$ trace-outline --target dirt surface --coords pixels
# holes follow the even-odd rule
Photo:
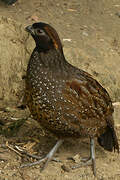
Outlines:
[[[95,179],[90,166],[80,168],[75,170],[71,170],[71,166],[79,162],[80,158],[89,155],[89,139],[73,140],[66,140],[59,150],[56,154],[56,158],[61,162],[50,162],[46,170],[41,173],[39,165],[32,167],[20,168],[20,165],[35,160],[15,151],[15,145],[31,154],[35,154],[41,156],[46,154],[52,147],[55,144],[56,140],[52,135],[42,129],[39,124],[32,119],[28,110],[20,110],[15,108],[21,96],[24,85],[21,78],[24,74],[28,58],[32,50],[29,38],[27,43],[26,40],[27,34],[24,34],[23,29],[25,26],[37,21],[47,22],[54,26],[59,33],[61,39],[63,44],[65,53],[71,63],[76,65],[93,74],[108,90],[114,102],[120,101],[120,67],[119,69],[120,55],[120,4],[119,0],[73,0],[69,1],[63,0],[33,0],[26,1],[20,0],[13,6],[5,6],[4,3],[0,2],[0,16],[8,17],[0,19],[0,29],[2,29],[0,36],[1,47],[0,52],[2,59],[0,59],[0,84],[0,130],[1,134],[0,139],[1,144],[0,149],[0,180],[55,180],[70,179],[72,180]],[[96,142],[96,153],[97,179],[105,180],[110,179],[120,179],[120,157],[117,153],[104,151]],[[117,115],[116,128],[120,144],[120,125],[119,116]],[[10,57],[9,61],[3,61],[3,57]],[[119,114],[120,107],[117,109],[117,114]],[[14,102],[9,100],[14,99]],[[8,45],[6,51],[6,44]],[[20,58],[22,55],[22,61]]]

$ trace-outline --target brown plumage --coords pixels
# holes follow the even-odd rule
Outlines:
[[[26,101],[31,113],[36,120],[46,129],[50,131],[61,140],[56,143],[55,152],[62,142],[64,138],[69,137],[79,138],[82,137],[86,137],[90,138],[91,142],[91,157],[93,164],[93,168],[94,174],[96,174],[95,170],[94,143],[93,137],[98,137],[98,143],[105,149],[109,151],[115,150],[116,149],[119,153],[118,139],[117,141],[116,133],[114,127],[114,123],[112,115],[114,110],[112,104],[110,97],[106,90],[88,73],[69,64],[65,59],[62,47],[61,42],[57,33],[50,25],[43,23],[36,23],[31,26],[28,26],[26,29],[32,36],[36,43],[36,46],[30,58],[27,70],[26,81]],[[46,156],[48,162],[53,156],[54,152],[51,157]]]

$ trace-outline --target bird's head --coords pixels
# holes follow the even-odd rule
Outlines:
[[[41,22],[37,22],[39,23],[35,23],[32,25],[30,25],[25,28],[27,32],[29,32],[31,34],[35,41],[37,48],[39,48],[41,50],[46,51],[54,48],[61,51],[62,52],[63,52],[62,47],[62,45],[58,35],[55,29],[48,24]]]

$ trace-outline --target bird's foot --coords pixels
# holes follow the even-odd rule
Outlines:
[[[20,166],[21,168],[25,167],[29,167],[40,164],[43,162],[45,162],[46,163],[48,159],[49,162],[49,154],[48,154],[44,157],[37,156],[35,155],[31,155],[29,154],[28,156],[38,160],[39,161],[36,161],[32,163],[30,163],[24,164]],[[51,160],[57,162],[62,162],[60,160],[53,157]],[[46,166],[45,164],[44,166]],[[44,169],[44,168],[43,167],[43,169]]]
[[[46,163],[49,163],[46,161],[49,161],[49,158],[47,154],[44,158],[42,158],[40,159],[41,158],[36,156],[35,158],[34,155],[33,156],[34,158],[38,159],[40,160],[36,161],[32,163],[30,163],[24,164],[20,166],[21,168],[25,167],[29,167],[40,164],[43,162],[45,162],[44,167],[43,165],[42,170],[46,167]]]
[[[71,167],[72,169],[76,169],[84,166],[92,165],[92,160],[89,156],[89,158],[82,158],[81,160],[82,162],[77,164],[77,165]]]
[[[91,157],[83,157],[85,158],[81,158],[81,161],[85,163],[86,162],[91,161]]]
[[[41,171],[45,169],[47,166],[49,161],[53,159],[54,160],[58,162],[59,161],[54,158],[53,157],[53,156],[57,150],[59,146],[63,143],[63,140],[59,140],[56,144],[47,155],[43,158],[39,157],[35,155],[29,155],[32,157],[37,159],[39,160],[32,163],[24,164],[20,166],[21,168],[25,167],[29,167],[40,164],[43,162],[44,162],[44,164],[42,168],[41,167]]]
[[[82,158],[81,160],[82,162],[76,165],[71,167],[71,169],[75,169],[86,166],[92,166],[93,173],[96,177],[96,166],[95,159],[93,159],[90,157],[88,158]]]
[[[92,138],[90,138],[90,157],[88,158],[83,158],[82,161],[84,162],[77,164],[77,165],[72,167],[72,169],[74,169],[79,168],[83,166],[87,166],[91,165],[92,167],[93,173],[95,177],[96,175],[96,169],[95,154],[94,139]]]

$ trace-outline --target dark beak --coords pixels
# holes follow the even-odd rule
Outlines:
[[[31,34],[34,35],[35,34],[34,29],[32,26],[33,25],[30,25],[26,27],[25,30]]]

